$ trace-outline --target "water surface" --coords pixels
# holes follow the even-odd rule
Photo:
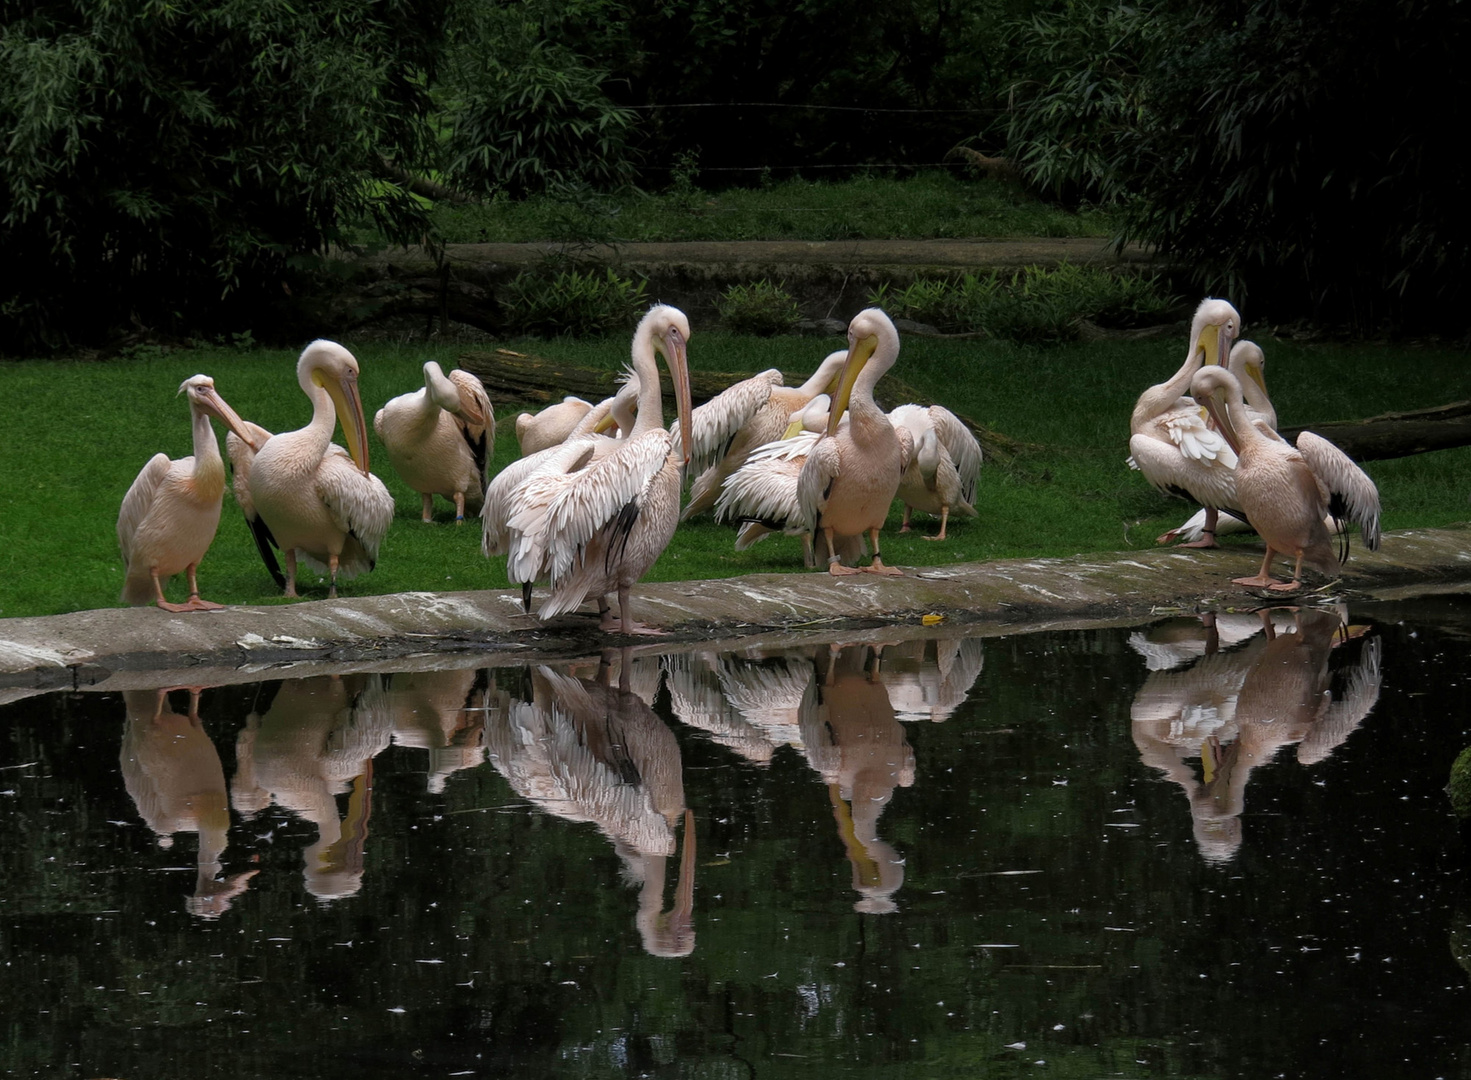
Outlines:
[[[1443,792],[1451,761],[1471,740],[1465,705],[1471,602],[1455,597],[1401,604],[1162,620],[1149,626],[736,654],[608,655],[572,665],[360,674],[236,685],[34,697],[0,708],[1,993],[8,1025],[5,1074],[90,1077],[635,1076],[1466,1076],[1471,1070],[1465,944],[1468,921],[1466,849]]]

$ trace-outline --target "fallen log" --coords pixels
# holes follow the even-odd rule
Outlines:
[[[1280,428],[1280,434],[1291,442],[1303,431],[1311,431],[1332,442],[1356,461],[1382,460],[1471,445],[1471,401],[1461,401],[1427,409],[1388,413],[1358,421],[1344,421]]]
[[[595,403],[617,392],[618,370],[588,368],[506,349],[464,352],[457,361],[460,368],[479,377],[497,408],[507,404],[520,404],[535,412],[571,394]],[[1010,461],[1027,446],[960,414],[956,415],[979,440],[986,458],[1002,464]],[[737,382],[750,377],[750,373],[691,371],[691,397],[697,407]],[[886,376],[875,390],[881,406],[890,409],[902,403],[934,404],[901,381]],[[783,372],[786,386],[800,385],[808,375]],[[666,409],[673,411],[672,391],[665,381]]]

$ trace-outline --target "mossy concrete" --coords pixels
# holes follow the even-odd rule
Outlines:
[[[634,595],[634,616],[667,631],[655,640],[602,634],[591,611],[543,622],[521,612],[519,590],[399,594],[175,615],[151,608],[94,610],[50,617],[0,620],[0,701],[54,688],[235,682],[304,670],[334,670],[378,665],[489,666],[587,654],[611,645],[653,645],[659,648],[733,648],[798,639],[893,640],[933,631],[924,616],[939,616],[946,630],[989,635],[1050,626],[1137,622],[1165,612],[1254,607],[1293,599],[1230,584],[1230,577],[1254,574],[1262,558],[1259,544],[1246,543],[1206,552],[1171,549],[909,569],[902,578],[864,576],[836,579],[820,573],[769,575],[639,586]],[[1379,553],[1355,551],[1341,580],[1305,593],[1303,601],[1382,598],[1471,587],[1471,526],[1388,533]]]

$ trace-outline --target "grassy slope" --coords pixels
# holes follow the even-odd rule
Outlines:
[[[123,580],[114,531],[118,503],[140,467],[157,450],[179,457],[190,452],[187,408],[174,389],[198,370],[215,376],[221,393],[247,418],[279,431],[301,425],[309,415],[293,377],[294,353],[200,350],[110,362],[18,362],[0,366],[0,430],[6,431],[0,478],[0,617],[45,614],[114,605]],[[908,339],[894,373],[919,391],[1037,449],[1008,465],[983,468],[977,521],[958,523],[946,545],[897,534],[897,512],[884,539],[885,560],[902,565],[1141,548],[1192,511],[1187,505],[1158,496],[1125,465],[1128,413],[1139,391],[1176,370],[1184,341],[1077,346],[1035,351],[998,343]],[[1465,356],[1453,350],[1394,350],[1372,346],[1332,347],[1265,341],[1272,393],[1284,423],[1310,423],[1441,403],[1460,382]],[[388,471],[387,458],[374,440],[374,466],[398,499],[398,517],[372,574],[345,585],[343,595],[505,587],[503,559],[487,563],[479,553],[478,527],[448,523],[420,524],[418,497]],[[1427,527],[1468,520],[1471,448],[1368,465],[1382,492],[1386,528]],[[733,551],[730,530],[705,520],[683,527],[649,579],[673,580],[800,568],[798,542],[775,537],[744,553]],[[227,501],[219,535],[199,574],[205,597],[224,602],[274,602],[274,592],[235,506]],[[691,347],[691,363],[711,370],[810,369],[836,342],[699,335]],[[362,346],[363,394],[369,410],[418,385],[425,358],[452,365],[457,349]],[[624,342],[531,342],[525,349],[576,363],[618,365],[628,352]],[[513,408],[501,409],[497,464],[514,457]]]

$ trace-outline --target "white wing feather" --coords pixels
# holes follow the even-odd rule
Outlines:
[[[330,444],[315,475],[317,493],[339,528],[357,538],[371,560],[376,560],[377,552],[392,523],[394,510],[394,500],[381,480],[374,475],[361,472],[345,449],[335,444]]]
[[[133,541],[139,526],[146,517],[154,502],[159,488],[168,474],[172,463],[167,455],[161,452],[154,455],[140,471],[124,497],[120,509],[117,525],[117,536],[120,550],[125,565],[130,564]]]
[[[1316,477],[1331,516],[1357,524],[1360,528],[1365,545],[1371,550],[1377,550],[1380,542],[1380,503],[1377,488],[1367,474],[1333,443],[1311,432],[1303,432],[1297,436],[1296,447]]]
[[[694,410],[690,416],[693,445],[687,471],[690,475],[698,475],[719,460],[731,439],[768,400],[772,387],[784,385],[781,371],[771,369],[734,384]],[[675,435],[675,449],[682,453],[683,449],[676,422],[670,428]]]

